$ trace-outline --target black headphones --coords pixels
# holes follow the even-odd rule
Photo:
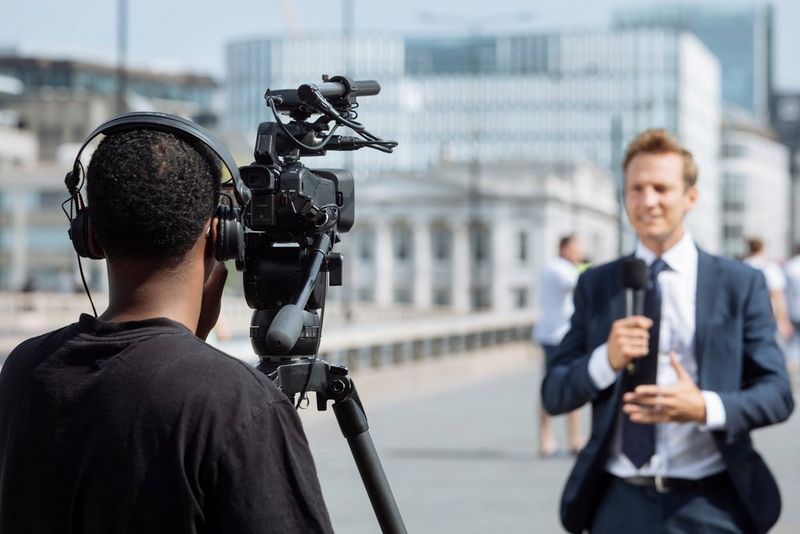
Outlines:
[[[89,134],[78,151],[71,171],[66,174],[65,184],[71,197],[64,203],[70,202],[70,211],[65,210],[70,222],[69,235],[75,249],[79,256],[94,259],[103,259],[102,251],[95,250],[91,245],[91,222],[80,191],[85,177],[80,159],[84,150],[94,138],[100,135],[109,135],[124,131],[141,129],[162,131],[203,143],[219,158],[228,170],[234,183],[234,194],[239,205],[245,205],[250,199],[251,194],[248,187],[242,182],[238,168],[229,152],[212,134],[192,121],[173,115],[156,112],[132,112],[123,114],[106,121]],[[220,261],[236,257],[244,249],[237,244],[242,235],[238,218],[239,209],[220,201],[213,215],[219,219],[215,255]]]

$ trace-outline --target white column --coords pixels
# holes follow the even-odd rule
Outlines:
[[[469,288],[470,280],[470,259],[469,232],[466,224],[462,221],[457,221],[451,225],[452,239],[452,255],[451,259],[452,277],[452,305],[455,311],[462,312],[467,312],[470,308],[470,292]]]
[[[493,222],[489,232],[490,240],[492,281],[491,282],[491,308],[495,310],[507,310],[512,309],[513,305],[511,291],[507,274],[511,272],[518,245],[518,238],[509,221],[502,219]]]
[[[414,306],[419,309],[427,309],[431,307],[432,301],[432,257],[433,253],[431,243],[431,227],[430,222],[422,220],[414,222],[413,233],[414,283],[413,293]]]
[[[388,307],[392,305],[393,301],[393,254],[391,224],[387,222],[379,220],[376,224],[374,237],[375,241],[375,247],[374,251],[375,257],[375,303],[380,307]]]
[[[11,193],[12,218],[11,231],[11,246],[10,287],[13,290],[18,290],[22,288],[25,283],[29,272],[28,257],[28,204],[29,200],[26,192],[17,190]]]

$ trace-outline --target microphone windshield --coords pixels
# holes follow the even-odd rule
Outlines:
[[[645,262],[641,259],[633,257],[628,257],[623,260],[621,274],[623,287],[635,290],[642,290],[646,287],[648,275],[648,268]]]

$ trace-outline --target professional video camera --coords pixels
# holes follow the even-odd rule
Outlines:
[[[357,97],[379,94],[380,86],[376,81],[354,81],[342,76],[324,77],[322,85],[304,84],[295,89],[266,90],[265,99],[276,121],[260,123],[257,133],[253,164],[239,168],[241,178],[250,191],[249,199],[239,199],[240,207],[231,206],[223,216],[221,252],[218,259],[235,259],[237,269],[243,272],[244,293],[248,305],[255,310],[251,325],[251,341],[264,366],[274,367],[287,359],[316,355],[319,345],[327,283],[336,286],[342,284],[342,255],[331,248],[354,225],[354,176],[346,169],[309,169],[299,161],[302,156],[324,156],[327,150],[355,150],[366,146],[390,153],[397,143],[382,140],[368,132],[356,119]],[[359,137],[334,135],[341,125],[351,128]],[[288,114],[293,120],[286,125],[280,120],[279,113]],[[314,115],[320,115],[314,122],[306,122]]]
[[[282,391],[300,405],[309,391],[315,391],[318,409],[325,410],[330,399],[340,427],[349,445],[383,533],[404,534],[406,530],[369,434],[365,412],[346,368],[330,364],[318,358],[327,286],[342,284],[342,255],[332,250],[342,234],[349,231],[354,221],[354,183],[352,174],[346,169],[309,169],[300,162],[300,157],[324,155],[327,150],[355,150],[365,146],[389,153],[398,143],[382,140],[368,132],[356,119],[357,97],[379,94],[380,86],[376,81],[354,81],[342,76],[323,77],[323,84],[302,84],[296,89],[266,90],[265,99],[276,120],[259,124],[252,164],[238,169],[244,187],[233,185],[238,206],[222,204],[219,215],[217,259],[222,260],[236,259],[236,268],[243,272],[244,293],[248,306],[254,309],[250,332],[252,347],[261,360],[258,369],[268,375]],[[334,135],[338,127],[349,127],[359,137]],[[291,122],[284,124],[279,113],[289,114]],[[314,122],[307,122],[313,115],[320,115]]]

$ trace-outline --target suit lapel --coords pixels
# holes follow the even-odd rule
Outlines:
[[[698,249],[698,269],[696,293],[695,318],[695,356],[698,366],[698,376],[702,382],[704,363],[703,353],[707,339],[708,328],[714,312],[717,308],[716,301],[721,274],[717,260],[712,256]]]

